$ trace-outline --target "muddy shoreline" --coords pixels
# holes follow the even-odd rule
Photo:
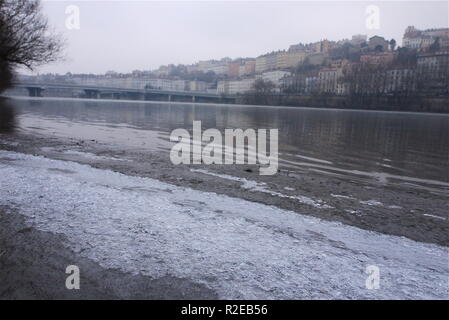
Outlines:
[[[353,226],[390,235],[403,236],[416,241],[432,243],[445,246],[449,245],[447,196],[409,187],[352,179],[344,177],[324,175],[314,171],[300,174],[280,165],[278,174],[271,176],[259,176],[258,166],[240,165],[231,166],[221,165],[183,165],[175,166],[170,162],[168,152],[151,152],[130,148],[126,149],[100,142],[93,139],[88,141],[54,136],[18,132],[12,135],[2,135],[0,142],[0,149],[9,150],[28,154],[39,155],[54,159],[73,161],[86,164],[96,168],[111,170],[132,176],[150,177],[179,186],[217,193],[274,206],[281,208],[331,221],[337,221]],[[242,188],[242,181],[234,178],[243,179],[265,185],[264,190]],[[298,196],[316,200],[319,206],[311,205],[303,201],[298,201]]]
[[[155,299],[159,300],[172,299],[216,299],[217,295],[212,290],[191,281],[170,276],[154,279],[140,275],[134,275],[113,269],[105,269],[97,263],[79,255],[65,245],[66,241],[64,235],[36,230],[18,211],[0,205],[0,299]],[[65,284],[67,275],[65,271],[68,265],[77,265],[80,269],[80,290],[67,290]]]
[[[153,178],[179,186],[226,195],[281,208],[331,221],[337,221],[353,226],[386,234],[406,237],[418,241],[448,246],[447,219],[447,202],[444,197],[432,193],[366,182],[338,177],[330,177],[311,172],[301,175],[289,171],[281,166],[278,175],[268,177],[259,176],[257,166],[175,166],[167,159],[168,155],[162,152],[149,152],[133,149],[121,149],[93,139],[89,141],[20,132],[12,134],[2,134],[0,142],[0,149],[86,164],[96,168],[110,170],[133,176]],[[33,221],[20,214],[20,208],[12,208],[6,205],[0,206],[0,299],[218,299],[218,293],[205,285],[192,280],[168,275],[157,278],[107,268],[73,250],[69,245],[65,235],[42,231],[33,227]],[[82,272],[81,290],[67,290],[65,286],[65,267],[76,264]],[[242,188],[242,181],[252,181],[264,186],[271,193]],[[318,202],[297,201],[299,195]],[[0,165],[8,166],[10,159],[1,158]],[[439,218],[423,215],[428,211]],[[372,199],[382,200],[382,205],[375,203]]]

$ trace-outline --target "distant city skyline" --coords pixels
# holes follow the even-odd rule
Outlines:
[[[167,64],[192,64],[201,60],[217,59],[224,58],[255,57],[273,51],[287,49],[291,45],[301,42],[308,43],[326,39],[336,41],[358,34],[365,34],[369,37],[379,35],[389,39],[394,38],[398,45],[402,45],[402,36],[407,26],[412,25],[420,29],[448,27],[448,5],[447,1],[425,2],[410,1],[380,2],[308,2],[304,1],[288,2],[194,2],[190,1],[174,2],[132,1],[127,3],[123,1],[97,1],[93,2],[77,1],[43,1],[43,11],[56,31],[62,34],[67,42],[64,61],[36,68],[34,73],[93,73],[100,74],[112,70],[125,73],[135,70],[151,70]],[[80,29],[67,30],[66,23],[69,16],[65,11],[69,5],[77,5],[80,11]],[[369,15],[366,8],[371,5],[377,6],[379,10],[379,28],[367,28],[367,22]]]

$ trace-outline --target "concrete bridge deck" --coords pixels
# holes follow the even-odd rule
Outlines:
[[[236,98],[235,96],[195,91],[171,91],[156,89],[143,89],[127,88],[85,85],[60,83],[62,84],[50,83],[23,83],[14,83],[14,88],[23,88],[28,90],[29,96],[38,97],[43,96],[43,91],[50,89],[65,89],[84,92],[85,98],[91,98],[110,97],[113,99],[120,99],[123,97],[139,100],[150,100],[158,98],[164,98],[168,101],[176,100],[176,98],[186,98],[193,102],[222,102],[234,103]]]

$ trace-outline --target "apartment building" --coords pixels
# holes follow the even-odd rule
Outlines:
[[[318,73],[318,83],[319,91],[325,93],[337,93],[337,88],[338,80],[343,76],[343,72],[342,68],[322,68]]]
[[[189,91],[206,92],[210,85],[209,83],[202,81],[198,81],[194,80],[192,81],[186,81],[186,90]]]
[[[373,64],[382,64],[389,63],[393,61],[395,57],[395,53],[390,51],[386,51],[388,52],[375,52],[363,54],[360,57],[360,62],[364,63]]]
[[[228,64],[228,68],[227,75],[231,77],[238,77],[239,75],[240,65],[241,67],[242,62],[239,60],[231,62]]]
[[[348,95],[350,91],[350,85],[349,83],[337,81],[336,90],[335,94],[336,93],[338,95]]]
[[[288,50],[290,52],[302,52],[307,54],[320,53],[325,52],[330,49],[330,42],[327,41],[329,40],[322,40],[324,41],[320,41],[312,43],[305,44],[299,43],[300,44],[291,45]],[[326,42],[328,43],[323,43]]]
[[[360,45],[362,43],[367,42],[367,35],[357,34],[358,35],[353,35],[350,41],[351,44],[356,45]]]
[[[297,52],[294,51],[290,52],[283,52],[280,56],[278,68],[293,68],[297,67],[300,63],[302,63],[307,55],[306,53],[302,52]]]
[[[383,51],[387,51],[389,48],[389,41],[386,40],[382,37],[378,36],[374,36],[370,38],[369,39],[368,43],[368,47],[371,51],[378,50]]]
[[[228,94],[229,90],[229,80],[221,80],[223,81],[218,81],[217,86],[217,90],[216,90],[218,94]]]
[[[302,63],[307,55],[305,52],[297,51],[281,51],[257,57],[256,59],[255,72],[260,73],[267,71],[279,69],[284,69],[293,68],[297,66]]]
[[[188,81],[184,80],[179,80],[163,79],[155,78],[153,79],[149,79],[145,82],[147,82],[147,88],[168,91],[187,91]]]
[[[144,89],[145,87],[151,79],[147,78],[123,77],[73,77],[72,80],[75,83],[80,85],[93,86],[114,88],[135,89]]]
[[[251,60],[246,59],[248,60],[243,60],[239,67],[239,69],[238,76],[243,77],[241,76],[246,76],[255,74],[256,66],[256,59],[249,59]]]
[[[274,70],[276,71],[271,71],[262,73],[262,74],[257,76],[256,78],[260,78],[264,80],[265,81],[269,81],[273,82],[276,86],[276,87],[280,88],[282,85],[281,80],[285,77],[287,77],[291,75],[291,72],[280,70]]]
[[[441,51],[422,53],[417,56],[417,78],[420,80],[418,89],[433,94],[445,94],[449,93],[449,50],[439,50]]]
[[[212,71],[213,72],[218,75],[225,74],[227,74],[228,70],[228,68],[227,64],[218,64],[220,65],[215,65],[207,69],[206,68],[206,72]]]
[[[413,26],[410,26],[405,30],[402,42],[402,46],[412,49],[424,49],[428,47],[434,43],[437,38],[440,40],[440,44],[444,47],[449,45],[449,28],[441,28],[421,30],[417,29]]]
[[[396,93],[409,91],[414,90],[416,85],[415,80],[415,70],[407,68],[397,69],[391,69],[386,71],[385,84],[384,93]]]
[[[317,92],[319,88],[318,81],[318,77],[316,76],[305,77],[305,87],[304,92],[307,94],[311,94]]]
[[[229,62],[230,62],[228,58],[224,58],[219,61],[215,60],[213,60],[199,61],[197,65],[197,70],[200,71],[207,72],[211,71],[217,74],[227,74],[228,72],[228,66]]]
[[[246,92],[251,90],[254,86],[255,80],[254,78],[246,78],[248,79],[236,80],[227,80],[219,81],[217,85],[217,93],[222,94],[242,94]]]
[[[304,93],[306,84],[305,85],[306,75],[302,74],[295,74],[293,75],[287,75],[283,77],[280,81],[280,82],[281,91],[288,93],[294,93],[299,94]]]
[[[449,71],[449,50],[441,50],[436,52],[432,52],[422,53],[417,56],[417,67],[421,72],[425,72],[431,74],[436,74]]]
[[[257,73],[261,73],[268,70],[272,70],[276,68],[277,56],[275,53],[271,53],[266,55],[260,56],[256,58],[255,72]]]

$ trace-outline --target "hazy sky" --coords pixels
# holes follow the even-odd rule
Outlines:
[[[243,57],[254,57],[267,52],[280,49],[287,49],[291,44],[313,42],[322,39],[337,40],[350,37],[354,34],[381,35],[388,39],[395,38],[400,46],[403,32],[408,25],[414,25],[418,28],[448,27],[448,1],[431,2],[427,1],[390,1],[386,2],[338,1],[325,2],[289,1],[183,1],[179,2],[169,1],[160,2],[144,0],[124,1],[83,1],[43,0],[43,9],[55,30],[63,34],[67,42],[66,60],[36,69],[37,72],[74,73],[103,73],[109,70],[128,72],[137,69],[145,70],[154,69],[163,64],[188,64],[207,59],[217,59],[227,56],[232,58]],[[66,8],[70,5],[77,5],[80,11],[80,29],[67,30],[66,23],[67,17]],[[379,29],[368,29],[366,23],[368,15],[366,11],[368,5],[376,5],[379,9]]]

